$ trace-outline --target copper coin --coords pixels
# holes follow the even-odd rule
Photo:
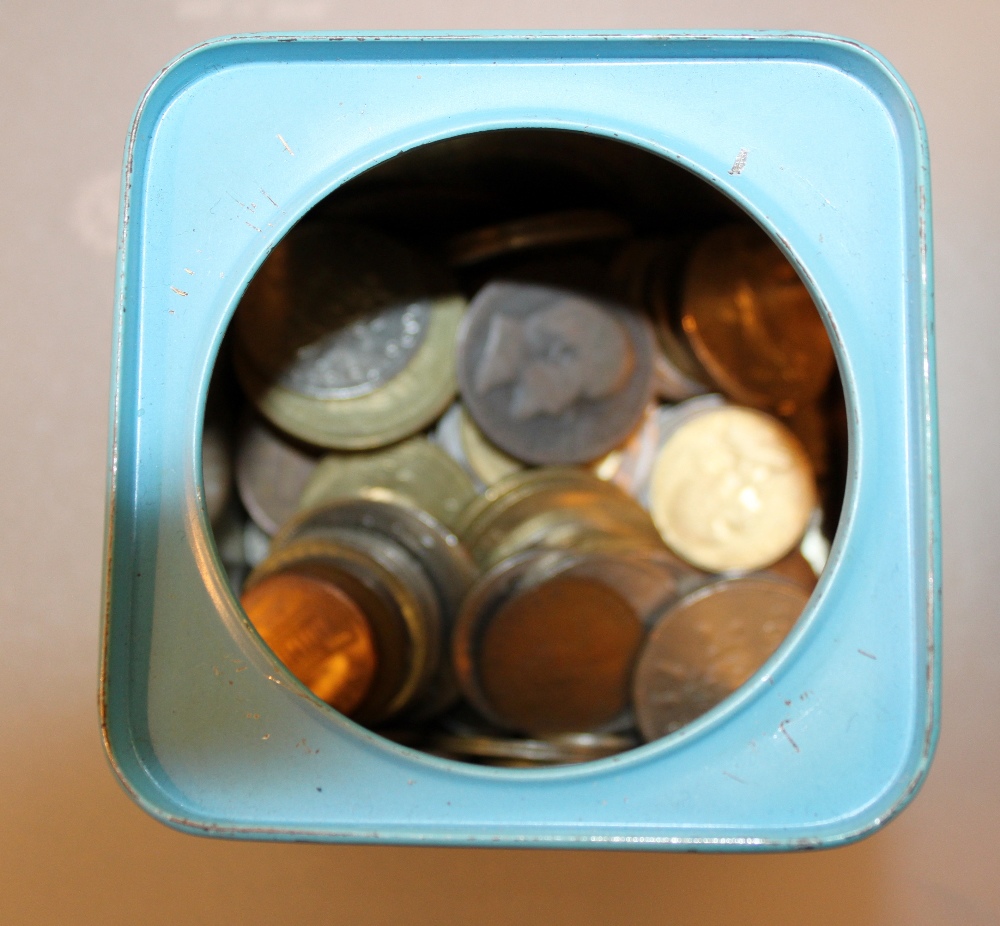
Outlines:
[[[493,282],[482,289],[470,305],[459,332],[457,372],[463,401],[471,417],[489,440],[516,459],[533,464],[584,464],[609,452],[624,442],[641,420],[653,391],[654,344],[651,326],[641,314],[611,302],[552,287],[512,282]]]
[[[596,729],[616,718],[628,706],[628,685],[635,656],[643,636],[643,624],[633,607],[614,590],[592,579],[558,576],[509,599],[502,605],[484,630],[479,644],[478,665],[482,689],[496,716],[509,728],[532,733],[580,732]]]
[[[810,295],[794,269],[771,239],[757,226],[743,225],[724,227],[706,237],[691,255],[684,286],[682,324],[695,354],[720,388],[736,402],[789,414],[798,404],[814,400],[823,392],[835,365],[833,349],[823,322]]]
[[[653,740],[671,733],[705,713],[743,685],[774,653],[798,619],[809,598],[809,591],[786,581],[761,575],[717,582],[688,595],[666,612],[650,633],[636,665],[633,683],[633,701],[638,725],[646,740]]]
[[[318,697],[347,716],[364,701],[374,680],[378,662],[372,630],[358,604],[335,585],[310,576],[279,573],[263,579],[244,593],[241,602],[249,618],[263,639],[290,671]]]

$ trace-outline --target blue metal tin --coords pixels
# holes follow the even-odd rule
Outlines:
[[[125,168],[114,357],[101,702],[107,752],[125,788],[150,814],[185,831],[233,837],[324,841],[739,850],[828,846],[859,838],[883,824],[910,800],[930,764],[938,723],[940,584],[938,490],[927,147],[918,107],[893,68],[870,50],[844,39],[801,34],[600,34],[338,35],[236,36],[196,47],[165,69],[142,98],[130,137]],[[390,743],[325,708],[276,663],[249,628],[220,566],[206,518],[200,474],[200,432],[208,381],[222,335],[244,288],[270,249],[306,210],[346,180],[407,148],[459,134],[506,127],[548,127],[618,138],[682,165],[730,197],[771,233],[811,288],[835,344],[848,401],[851,443],[847,498],[830,563],[802,620],[772,659],[741,690],[684,730],[637,750],[586,765],[530,772],[455,764]]]

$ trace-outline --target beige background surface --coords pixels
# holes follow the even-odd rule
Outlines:
[[[990,924],[1000,922],[1000,880],[993,841],[1000,822],[998,709],[1000,629],[993,590],[998,570],[996,295],[1000,270],[996,233],[999,58],[995,51],[1000,5],[972,0],[949,3],[785,0],[676,2],[559,0],[393,2],[389,0],[159,0],[155,2],[23,3],[0,2],[0,398],[0,845],[0,923],[547,923]],[[916,803],[882,833],[853,848],[787,857],[709,857],[541,851],[447,850],[232,844],[179,835],[154,822],[131,804],[108,771],[97,730],[96,683],[117,184],[122,148],[135,101],[161,65],[188,46],[213,35],[244,30],[454,28],[793,28],[847,34],[881,50],[907,78],[924,110],[931,136],[935,206],[946,604],[944,729],[935,766]]]

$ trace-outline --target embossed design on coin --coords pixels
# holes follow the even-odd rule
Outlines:
[[[273,250],[246,291],[236,316],[239,346],[259,372],[286,389],[316,399],[348,399],[369,394],[401,372],[419,349],[430,322],[430,291],[425,268],[409,249],[365,229],[315,223],[297,226]]]
[[[697,567],[715,572],[759,570],[782,557],[800,541],[818,499],[809,460],[799,442],[780,422],[763,412],[727,405],[695,416],[681,425],[665,443],[656,461],[650,491],[651,516],[665,542],[678,554]]]
[[[693,721],[745,683],[778,648],[806,606],[810,594],[800,587],[780,579],[756,576],[717,582],[689,595],[667,611],[649,634],[636,665],[633,684],[633,701],[639,728],[647,741],[666,735]]]
[[[458,369],[460,389],[469,413],[486,436],[501,449],[520,460],[538,464],[583,463],[604,455],[623,442],[639,422],[652,392],[654,345],[650,324],[637,313],[617,305],[564,290],[530,284],[500,282],[487,285],[473,301],[460,330]]]

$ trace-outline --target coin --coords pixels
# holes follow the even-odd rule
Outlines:
[[[757,225],[726,226],[703,238],[691,256],[685,277],[682,314],[683,328],[696,355],[722,391],[739,403],[789,413],[796,405],[816,399],[824,390],[835,365],[833,349],[823,322],[810,295],[793,267],[771,240]]]
[[[407,580],[428,587],[434,600],[423,605],[422,625],[411,632],[424,638],[430,652],[428,677],[407,708],[410,713],[420,717],[433,715],[451,704],[457,695],[457,685],[450,662],[445,655],[460,604],[475,576],[475,567],[467,551],[454,534],[426,512],[400,503],[390,492],[381,497],[338,500],[301,512],[289,522],[275,539],[275,546],[296,543],[306,539],[331,537],[367,549],[369,554],[403,577],[402,570],[410,561],[420,574]],[[386,559],[391,555],[402,564],[395,567]],[[429,616],[433,611],[433,626]]]
[[[612,213],[584,209],[540,215],[517,220],[464,233],[453,239],[448,246],[448,253],[451,264],[459,266],[473,264],[510,252],[535,248],[557,246],[604,239],[623,237],[630,232],[630,225],[619,216]]]
[[[301,494],[299,507],[306,509],[337,499],[363,495],[373,489],[386,489],[446,525],[451,524],[476,495],[476,489],[469,475],[440,447],[419,436],[391,447],[370,452],[327,454],[313,471]]]
[[[466,596],[454,631],[452,651],[460,686],[470,704],[489,722],[501,728],[533,734],[620,729],[630,724],[627,687],[636,647],[644,634],[644,624],[659,614],[676,599],[679,586],[673,563],[665,551],[660,555],[625,545],[616,548],[560,550],[531,549],[509,556],[483,575]]]
[[[651,403],[647,408],[642,419],[636,429],[623,444],[593,464],[591,470],[599,478],[613,483],[634,497],[641,487],[648,484],[658,447],[659,434],[658,405]]]
[[[473,760],[484,764],[511,767],[508,763],[518,763],[520,767],[533,767],[580,763],[607,757],[634,747],[637,743],[633,737],[614,734],[561,734],[534,739],[479,735],[461,735],[440,733],[432,736],[426,744],[435,754],[466,761]]]
[[[628,706],[628,681],[643,633],[642,621],[626,600],[611,588],[593,580],[560,575],[517,594],[501,605],[480,633],[477,663],[478,680],[492,716],[507,728],[527,732],[568,732],[595,729],[614,720]]]
[[[408,554],[377,536],[340,535],[331,531],[327,536],[299,538],[279,547],[251,573],[244,591],[244,597],[259,583],[279,574],[301,575],[335,585],[359,605],[371,629],[379,659],[376,673],[368,695],[351,715],[360,722],[370,724],[387,721],[409,709],[426,691],[441,663],[441,626],[433,592],[426,578]]]
[[[481,481],[486,485],[491,485],[507,475],[524,469],[524,463],[505,453],[489,441],[468,414],[464,407],[460,405],[458,418],[459,436],[462,450],[471,467]]]
[[[650,326],[638,313],[606,301],[588,298],[569,291],[522,283],[497,282],[480,289],[462,323],[459,338],[458,376],[462,397],[469,413],[486,436],[502,450],[522,461],[538,464],[586,463],[611,451],[626,439],[641,419],[652,392],[653,344]]]
[[[236,453],[236,482],[241,501],[255,523],[270,536],[297,510],[300,496],[305,485],[320,459],[319,451],[285,436],[257,415],[248,415],[243,422]]]
[[[756,570],[778,560],[800,542],[818,498],[808,458],[796,438],[774,418],[756,410],[730,406],[705,411],[682,424],[665,443],[656,460],[649,496],[652,519],[668,547],[694,566],[714,572]]]
[[[654,375],[655,390],[659,397],[672,402],[682,401],[708,392],[710,379],[691,349],[677,319],[678,285],[684,260],[689,247],[686,239],[633,239],[623,247],[611,268],[611,274],[624,301],[649,313],[653,320],[657,341]]]
[[[627,539],[638,548],[663,548],[660,538],[647,512],[618,487],[603,481],[587,471],[567,468],[545,468],[512,474],[491,487],[464,511],[455,528],[472,556],[484,569],[515,553],[535,546],[565,548],[574,546],[589,536],[618,537]]]
[[[409,249],[364,227],[318,222],[300,223],[274,248],[246,290],[234,318],[238,350],[269,382],[313,399],[351,399],[371,393],[398,374],[410,363],[428,331],[430,316],[433,272]]]
[[[778,578],[755,576],[719,581],[689,595],[668,610],[648,635],[637,663],[633,683],[633,701],[639,728],[647,742],[675,731],[705,713],[745,683],[777,649],[804,609],[810,593]]]
[[[347,398],[319,399],[289,389],[263,375],[239,350],[234,355],[234,366],[245,392],[261,413],[282,430],[310,443],[331,449],[360,450],[386,446],[411,435],[432,423],[453,400],[457,389],[454,370],[456,333],[466,305],[461,296],[440,297],[430,303],[428,328],[422,342],[401,371],[372,392]]]
[[[359,605],[334,584],[309,576],[278,573],[258,582],[243,595],[241,603],[251,621],[267,644],[296,677],[321,699],[346,715],[350,715],[366,697],[372,685],[378,660],[371,629]]]

